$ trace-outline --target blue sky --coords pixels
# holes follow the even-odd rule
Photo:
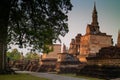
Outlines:
[[[67,36],[61,38],[62,42],[63,43],[67,46],[69,47],[70,42],[72,38],[76,38],[75,37],[78,33],[82,33],[80,34],[84,35],[86,31],[86,29],[87,24],[90,24],[92,20],[92,14],[94,3],[94,1],[96,1],[96,6],[98,14],[98,20],[101,32],[104,32],[108,34],[108,35],[112,35],[114,41],[114,45],[117,41],[118,31],[120,28],[120,0],[75,0],[71,0],[73,5],[73,7],[72,11],[70,11],[68,15],[69,19],[68,23],[69,25],[69,33],[65,35]]]

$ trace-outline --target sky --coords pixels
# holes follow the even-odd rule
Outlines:
[[[114,39],[114,44],[116,44],[117,43],[118,31],[120,28],[120,0],[75,0],[71,0],[73,5],[72,12],[71,10],[68,14],[68,23],[69,31],[67,35],[66,33],[66,36],[61,38],[62,43],[64,43],[68,48],[70,43],[70,42],[72,38],[76,38],[74,37],[79,33],[83,35],[86,33],[86,28],[87,24],[91,24],[92,18],[92,13],[94,5],[94,1],[96,2],[96,7],[98,14],[98,20],[100,28],[100,31],[103,32],[107,33],[108,35],[112,35],[113,41]]]
[[[98,14],[98,20],[100,28],[100,31],[103,32],[107,33],[108,35],[112,35],[113,41],[114,39],[114,44],[116,44],[117,43],[118,31],[120,28],[120,0],[71,0],[73,5],[72,12],[71,10],[68,14],[68,24],[69,30],[68,35],[67,33],[65,37],[61,37],[62,44],[64,43],[68,48],[70,43],[70,42],[72,38],[76,38],[74,37],[79,33],[83,35],[86,33],[86,28],[87,24],[90,24],[92,20],[92,13],[94,5],[94,1],[96,1],[96,7]],[[27,53],[27,49],[19,49],[20,52]],[[12,47],[15,48],[16,48],[16,46]]]

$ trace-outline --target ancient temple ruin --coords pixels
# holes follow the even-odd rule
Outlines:
[[[88,24],[86,30],[86,34],[81,36],[79,39],[80,41],[80,49],[78,57],[81,62],[86,62],[86,65],[82,68],[80,68],[78,73],[76,74],[81,75],[79,74],[90,76],[94,76],[108,80],[111,78],[115,78],[120,77],[120,30],[118,34],[117,45],[115,46],[113,46],[113,40],[111,35],[107,35],[107,34],[100,31],[99,26],[97,13],[96,6],[94,3],[94,7],[92,15],[92,20],[91,24]],[[74,54],[77,52],[73,52]]]
[[[113,40],[112,42],[113,38],[112,40],[112,35],[107,35],[107,34],[100,31],[100,27],[98,21],[98,17],[95,2],[94,4],[94,8],[92,14],[92,20],[91,24],[88,24],[86,28],[86,32],[85,35],[78,34],[74,40],[73,38],[70,44],[69,53],[72,54],[77,54],[79,58],[80,61],[82,62],[86,62],[86,57],[95,56],[96,54],[97,53],[98,53],[100,49],[104,47],[108,47],[113,45]]]

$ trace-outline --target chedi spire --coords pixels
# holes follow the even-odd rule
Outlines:
[[[98,19],[96,7],[96,2],[94,2],[94,7],[92,15],[92,21],[91,25],[94,26],[98,26]]]

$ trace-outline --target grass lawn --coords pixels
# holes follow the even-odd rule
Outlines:
[[[90,77],[82,76],[77,76],[74,74],[61,74],[59,75],[65,76],[69,76],[73,77],[86,79],[89,80],[105,80],[103,79],[94,78]]]
[[[8,75],[0,75],[0,80],[50,80],[48,79],[42,78],[33,76],[28,74],[12,74]]]

